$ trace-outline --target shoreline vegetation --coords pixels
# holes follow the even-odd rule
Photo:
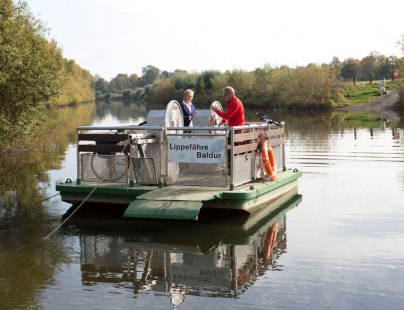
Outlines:
[[[143,66],[141,76],[134,74],[119,74],[108,82],[100,76],[92,76],[90,72],[82,68],[72,60],[65,59],[55,41],[46,39],[49,31],[43,26],[42,22],[33,16],[26,1],[22,0],[15,4],[12,0],[3,0],[0,5],[0,103],[2,107],[0,114],[2,129],[0,133],[0,142],[7,143],[23,140],[32,135],[42,127],[54,108],[98,100],[122,100],[131,104],[144,104],[163,105],[172,100],[181,98],[184,90],[190,88],[195,91],[194,102],[201,108],[208,108],[211,102],[222,98],[222,88],[231,84],[236,90],[237,94],[246,106],[265,109],[314,111],[322,110],[348,109],[353,105],[361,104],[367,107],[381,97],[380,82],[386,80],[386,94],[393,92],[396,96],[390,96],[396,101],[394,107],[404,109],[404,79],[399,79],[398,74],[400,69],[404,73],[404,57],[386,56],[373,52],[361,60],[351,58],[341,61],[335,56],[329,64],[314,64],[293,68],[285,66],[275,67],[268,65],[249,71],[239,69],[223,72],[211,70],[200,72],[189,72],[179,69],[172,72],[163,71],[153,65]],[[404,34],[398,43],[404,54]]]
[[[317,104],[307,100],[307,97],[302,97],[302,101],[307,103],[285,104],[281,104],[280,101],[272,102],[270,98],[275,95],[268,93],[260,98],[251,95],[251,90],[247,90],[248,96],[237,91],[237,95],[249,106],[254,107],[262,107],[269,110],[273,109],[284,110],[349,110],[352,106],[354,110],[358,110],[362,107],[369,108],[369,105],[380,101],[382,97],[382,93],[380,90],[380,81],[366,82],[362,81],[352,85],[352,82],[342,82],[344,92],[341,94],[340,101],[332,103]],[[139,91],[135,93],[128,90],[121,92],[117,91],[112,93],[96,93],[96,101],[102,100],[106,102],[115,101],[121,101],[131,103],[142,102],[146,104],[151,103],[157,105],[163,105],[173,99],[181,98],[182,91],[186,89],[172,90],[172,95],[166,95],[162,93],[154,93],[150,90],[144,94],[140,94]],[[402,109],[403,105],[400,102],[400,81],[386,81],[385,91],[383,93],[385,99],[390,101],[387,108]],[[211,95],[201,96],[195,93],[194,102],[199,106],[208,107],[211,102],[222,99],[220,86],[217,90],[211,90]],[[158,100],[150,100],[151,96]],[[391,92],[395,96],[390,96]],[[252,97],[257,100],[251,100]],[[289,96],[286,92],[284,95]]]

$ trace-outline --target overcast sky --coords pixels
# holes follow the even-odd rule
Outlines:
[[[318,0],[205,0],[199,1],[169,0],[27,0],[33,14],[50,29],[49,39],[54,39],[62,49],[65,58],[73,59],[83,68],[108,80],[120,73],[141,75],[142,66],[152,65],[162,70],[172,71],[179,69],[199,72],[212,69],[221,71],[237,69],[251,70],[268,64],[274,67],[284,65],[293,67],[306,65],[310,63],[330,63],[334,55],[342,60],[351,57],[361,59],[375,51],[387,56],[403,56],[396,43],[404,33],[404,0],[340,0],[336,1]]]

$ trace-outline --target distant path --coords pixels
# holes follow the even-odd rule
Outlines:
[[[384,110],[397,109],[398,107],[396,103],[397,103],[399,97],[398,95],[398,91],[396,90],[392,90],[385,94],[383,94],[383,97],[381,96],[374,102],[370,104],[369,103],[357,104],[349,106],[338,108],[335,109],[337,110],[343,111],[370,112],[380,112],[383,108]]]

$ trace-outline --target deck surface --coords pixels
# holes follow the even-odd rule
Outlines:
[[[206,187],[198,188],[187,186],[172,186],[163,188],[148,192],[137,197],[137,199],[149,200],[180,201],[204,201],[214,199],[224,191],[229,189],[226,187],[216,187],[214,188],[210,187]]]

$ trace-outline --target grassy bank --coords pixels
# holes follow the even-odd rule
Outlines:
[[[346,100],[346,105],[352,105],[366,103],[372,103],[380,98],[380,81],[373,81],[372,85],[368,82],[356,82],[356,86],[351,83],[346,85],[346,90],[344,96]],[[398,89],[399,85],[397,81],[386,80],[386,84],[385,89],[387,91]]]

